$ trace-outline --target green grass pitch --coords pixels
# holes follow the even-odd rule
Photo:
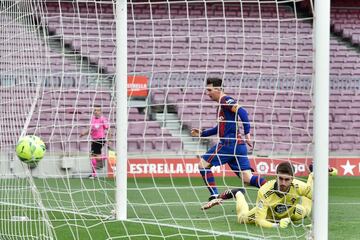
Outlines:
[[[305,239],[306,227],[300,224],[286,229],[264,229],[251,225],[241,225],[236,223],[235,210],[235,202],[231,200],[227,201],[221,206],[217,206],[207,211],[200,210],[200,202],[205,202],[208,196],[208,192],[203,183],[201,178],[175,178],[171,179],[161,178],[128,179],[128,221],[105,220],[101,216],[108,214],[110,210],[108,202],[114,200],[114,181],[110,179],[88,180],[70,179],[66,181],[61,181],[54,179],[36,179],[35,183],[40,190],[55,188],[63,189],[68,187],[87,190],[72,193],[72,200],[80,205],[75,207],[91,213],[97,210],[97,214],[80,214],[63,211],[46,211],[51,223],[53,237],[57,239],[193,239],[233,239],[238,238],[251,239],[255,238],[278,239],[294,239],[294,235],[301,239]],[[359,178],[353,177],[330,177],[329,220],[329,239],[360,239],[360,189]],[[0,233],[0,239],[12,234],[12,239],[19,239],[30,232],[34,239],[48,239],[37,230],[42,224],[35,221],[11,222],[3,220],[0,222],[4,236]],[[43,203],[47,209],[56,208],[57,201],[70,210],[72,204],[68,195],[59,192],[51,194],[47,191],[42,193]],[[217,183],[223,191],[226,185],[232,187],[238,186],[239,178],[228,177],[223,179],[217,178]],[[248,188],[249,200],[254,201],[256,196],[256,189]],[[98,208],[91,209],[90,201],[96,201]],[[6,205],[0,208],[1,212],[6,213]],[[107,193],[106,198],[103,191],[96,190],[105,188]],[[25,210],[21,210],[23,215],[30,214]],[[36,219],[33,213],[29,219]],[[310,220],[305,220],[304,224],[309,224]],[[176,185],[176,191],[172,187]]]

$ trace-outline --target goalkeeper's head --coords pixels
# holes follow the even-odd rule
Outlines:
[[[292,183],[294,176],[294,168],[290,162],[283,162],[279,164],[276,171],[277,176],[277,180],[278,190],[282,192],[288,192]]]
[[[209,97],[213,100],[218,102],[223,93],[222,84],[222,79],[220,78],[207,78],[206,85],[206,92]]]

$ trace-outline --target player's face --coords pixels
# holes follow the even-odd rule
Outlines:
[[[221,93],[221,89],[217,87],[213,87],[213,84],[208,84],[206,88],[206,93],[212,100],[217,101],[218,101]]]
[[[289,175],[285,174],[281,174],[281,172],[277,177],[278,187],[279,185],[279,190],[282,192],[287,192],[289,189],[293,180],[293,177]]]
[[[98,118],[101,116],[101,109],[99,108],[95,108],[94,111],[94,115],[97,119]]]

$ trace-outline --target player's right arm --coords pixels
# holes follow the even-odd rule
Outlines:
[[[299,195],[304,196],[305,196],[310,199],[312,199],[313,187],[313,173],[310,173],[307,180],[306,184],[299,184]]]
[[[195,128],[191,129],[191,136],[194,137],[204,137],[211,136],[217,134],[218,130],[218,126],[217,125],[214,127],[209,129],[203,130],[197,129]]]
[[[297,196],[302,196],[306,197],[310,199],[312,199],[313,187],[313,173],[310,173],[309,175],[306,183],[300,180],[295,179],[293,180],[293,184],[296,190],[296,193],[299,195]]]
[[[87,130],[85,131],[81,133],[80,132],[80,137],[84,136],[89,134],[89,130]]]
[[[279,225],[279,224],[271,222],[266,219],[269,206],[269,204],[267,200],[265,199],[264,195],[260,189],[259,189],[257,198],[256,203],[255,221],[256,225],[267,228],[278,227]]]

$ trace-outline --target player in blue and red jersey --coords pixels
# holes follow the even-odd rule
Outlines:
[[[217,166],[227,164],[238,177],[241,177],[244,183],[252,186],[259,187],[266,183],[265,179],[253,175],[247,155],[247,145],[252,148],[250,133],[250,124],[246,110],[242,107],[238,105],[234,99],[224,93],[222,87],[222,79],[218,78],[208,78],[207,81],[206,91],[208,96],[214,101],[220,103],[218,110],[218,125],[210,129],[205,130],[195,129],[190,130],[193,137],[205,137],[217,134],[220,141],[208,150],[201,158],[199,165],[200,173],[211,195],[209,201],[218,197],[218,191],[213,174],[211,170],[211,166]],[[244,135],[243,137],[239,130],[239,119],[242,123]]]

